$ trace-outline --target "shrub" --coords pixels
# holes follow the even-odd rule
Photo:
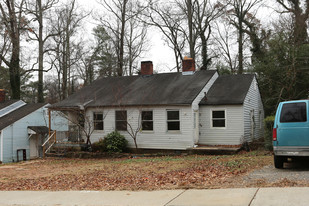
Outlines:
[[[103,141],[104,149],[104,150],[108,152],[122,152],[126,150],[128,142],[123,135],[122,135],[117,131],[116,131],[109,133],[106,137],[105,136]]]
[[[100,138],[99,141],[92,144],[92,151],[95,152],[103,152],[105,151],[104,140],[105,139]]]
[[[275,117],[276,116],[269,116],[264,119],[264,141],[265,139],[264,143],[265,149],[270,150],[272,150],[272,133]]]

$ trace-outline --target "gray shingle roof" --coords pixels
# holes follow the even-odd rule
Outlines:
[[[44,103],[39,103],[35,104],[26,104],[26,105],[21,107],[16,110],[0,118],[0,130],[1,130],[17,121],[31,113],[44,106],[45,105],[47,105]]]
[[[200,103],[200,105],[224,105],[243,104],[245,98],[255,75],[251,74],[244,74],[240,75],[224,75],[217,78],[213,85],[210,89],[205,98],[204,97]]]
[[[89,107],[112,106],[132,106],[163,105],[190,105],[206,84],[217,71],[212,71],[200,71],[196,72],[192,75],[182,75],[182,73],[174,73],[156,74],[149,76],[136,76],[112,77],[102,78],[95,81],[90,85],[85,87],[61,102],[52,105],[48,108],[59,109],[78,108],[80,104]]]
[[[20,100],[6,100],[8,101],[1,102],[0,105],[0,110],[12,104],[17,102],[18,101]]]

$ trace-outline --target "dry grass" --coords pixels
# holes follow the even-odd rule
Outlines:
[[[146,158],[86,159],[60,159],[50,158],[43,160],[39,160],[22,163],[18,163],[0,166],[0,189],[3,190],[139,190],[141,189],[146,190],[192,188],[206,188],[233,187],[233,183],[236,178],[248,173],[254,169],[259,168],[272,163],[272,157],[269,153],[261,152],[252,152],[233,155],[198,155]]]

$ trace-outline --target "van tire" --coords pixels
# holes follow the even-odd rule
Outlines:
[[[286,158],[282,156],[278,156],[274,155],[274,164],[275,168],[280,169],[284,168],[283,167],[284,162]]]

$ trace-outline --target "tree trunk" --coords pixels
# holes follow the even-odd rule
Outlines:
[[[119,57],[118,67],[117,74],[118,76],[122,76],[123,74],[124,56],[124,38],[125,32],[126,14],[126,5],[128,1],[129,0],[124,0],[123,2],[121,22],[121,27],[120,40]]]
[[[187,0],[187,4],[188,18],[189,35],[189,40],[190,56],[191,58],[195,59],[194,43],[193,36],[193,14],[192,9],[193,11],[192,6],[192,0]]]
[[[207,70],[208,68],[207,69],[209,61],[207,51],[207,42],[206,38],[204,34],[202,34],[200,35],[202,46],[202,65],[201,70]]]
[[[20,59],[20,45],[19,41],[20,41],[19,37],[19,33],[18,28],[14,33],[13,30],[11,35],[12,45],[12,54],[10,62],[9,71],[10,69],[10,81],[12,93],[12,99],[20,99],[20,65],[19,67]],[[11,23],[17,26],[16,18],[12,17],[14,18],[10,20],[13,22]]]
[[[12,99],[20,99],[20,74],[19,61],[20,63],[19,54],[19,44],[17,41],[13,41],[12,43],[13,51],[12,49],[12,54],[10,62],[9,70],[10,76],[10,82],[12,94]]]
[[[238,17],[239,28],[238,31],[238,64],[239,62],[238,68],[238,72],[236,73],[241,74],[243,73],[243,32],[244,34],[243,29],[243,25],[242,27],[243,22],[242,17]]]
[[[38,65],[39,69],[38,67],[38,100],[36,100],[40,103],[42,103],[44,102],[43,85],[43,68],[44,70],[43,63],[43,54],[44,56],[43,49],[43,43],[44,45],[43,38],[43,17],[42,8],[42,4],[41,0],[37,0],[37,3],[39,14],[38,13],[39,19],[38,18],[39,26],[39,37],[38,41],[39,45],[39,50]]]

